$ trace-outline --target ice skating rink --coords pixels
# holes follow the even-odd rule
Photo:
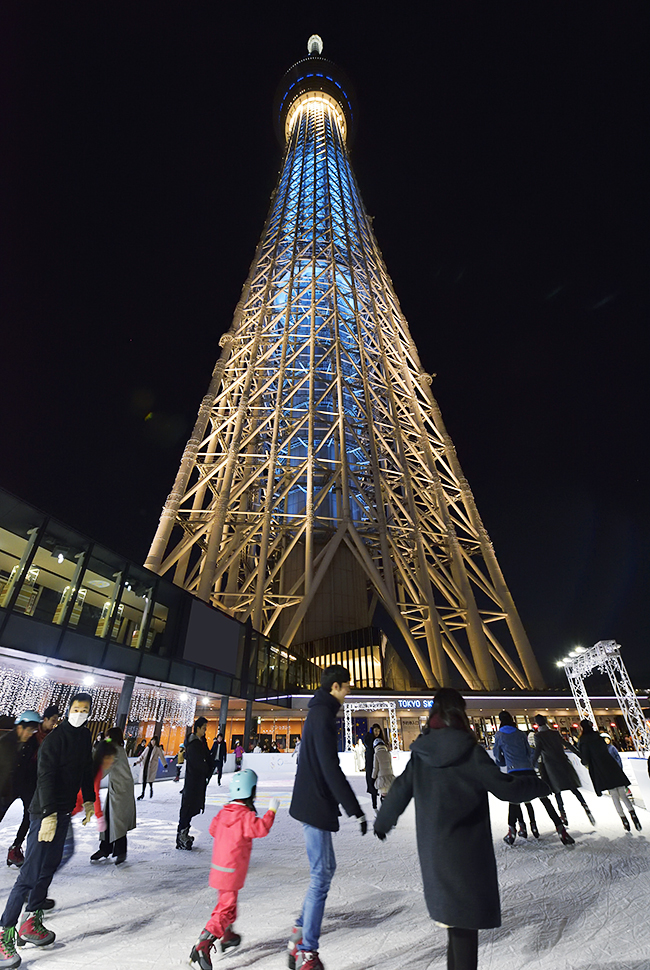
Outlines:
[[[563,848],[541,805],[536,813],[542,839],[505,846],[507,805],[491,800],[492,821],[501,886],[503,924],[500,929],[480,932],[480,970],[650,970],[650,813],[637,809],[644,832],[626,835],[608,797],[585,793],[597,823],[593,829],[569,792],[565,800],[575,847]],[[215,893],[208,885],[211,845],[207,830],[210,819],[227,797],[227,774],[221,789],[213,777],[208,790],[208,805],[191,830],[197,839],[192,853],[174,848],[181,785],[165,781],[154,785],[154,796],[138,803],[138,829],[129,836],[129,860],[120,868],[109,862],[93,865],[87,860],[98,844],[94,822],[85,829],[76,821],[76,852],[68,866],[55,876],[51,891],[57,907],[45,916],[45,925],[57,933],[56,943],[40,950],[29,945],[22,949],[23,966],[53,970],[159,970],[188,966],[190,950],[214,904]],[[425,910],[414,838],[414,815],[412,805],[384,844],[370,834],[361,839],[356,822],[345,818],[334,840],[338,869],[329,896],[321,941],[321,957],[327,970],[444,969],[446,933],[431,922]],[[277,794],[283,803],[269,838],[255,841],[248,880],[241,894],[237,928],[243,938],[240,950],[213,959],[215,966],[261,970],[286,967],[285,942],[309,880],[300,825],[287,814],[293,778],[277,770],[259,779],[257,810],[265,811],[270,797]],[[2,850],[6,854],[21,816],[17,802],[1,824]],[[18,871],[2,866],[0,890],[4,901]],[[362,776],[350,779],[370,817],[372,812]]]

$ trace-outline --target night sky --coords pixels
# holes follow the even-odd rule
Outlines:
[[[648,589],[650,581],[650,471],[648,457],[648,67],[650,15],[646,4],[332,4],[114,3],[54,4],[4,1],[0,15],[1,368],[0,485],[137,561],[143,561],[231,317],[263,225],[281,158],[270,115],[274,91],[285,69],[305,54],[308,34],[320,32],[328,56],[352,76],[361,110],[351,158],[381,248],[426,370],[437,373],[433,387],[520,612],[551,686],[564,681],[552,662],[575,644],[617,638],[638,688],[650,686]]]

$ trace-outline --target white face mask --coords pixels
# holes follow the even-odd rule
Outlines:
[[[68,720],[71,725],[76,728],[80,727],[88,720],[89,716],[88,712],[72,712],[68,714]]]

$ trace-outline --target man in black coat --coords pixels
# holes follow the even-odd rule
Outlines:
[[[176,848],[191,850],[194,839],[189,834],[190,823],[194,816],[204,811],[206,788],[214,769],[214,763],[205,738],[208,723],[206,717],[199,717],[195,723],[193,732],[186,743],[185,754],[185,778],[177,833]]]
[[[310,870],[310,884],[289,942],[289,966],[295,965],[297,954],[302,953],[301,970],[323,970],[318,954],[319,938],[326,899],[336,866],[331,834],[339,829],[340,804],[348,815],[359,819],[361,835],[365,835],[367,828],[365,816],[340,766],[338,757],[336,716],[350,688],[350,675],[346,668],[335,664],[325,670],[321,679],[321,686],[309,703],[309,712],[303,728],[299,759],[289,813],[292,817],[302,822]]]
[[[93,816],[95,797],[92,766],[92,742],[90,733],[84,725],[90,714],[91,696],[85,692],[72,696],[67,718],[58,728],[45,738],[38,753],[36,790],[30,806],[30,823],[25,854],[25,860],[0,918],[2,948],[9,953],[16,937],[15,930],[25,899],[28,916],[17,933],[21,938],[37,945],[52,943],[56,935],[42,925],[42,911],[53,907],[55,903],[46,896],[54,874],[60,864],[71,815],[81,788],[85,815],[83,825]]]
[[[218,778],[218,784],[220,787],[223,769],[227,756],[227,747],[222,733],[220,731],[217,735],[211,750],[212,760],[213,758],[214,768],[217,772]]]

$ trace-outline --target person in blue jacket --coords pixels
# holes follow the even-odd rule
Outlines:
[[[535,774],[533,763],[534,756],[525,733],[518,730],[511,714],[504,710],[499,713],[500,728],[495,737],[493,756],[497,765],[506,768],[507,772],[522,776]],[[508,832],[504,839],[507,844],[512,845],[516,839],[518,822],[520,837],[527,838],[527,832],[520,803],[510,803],[508,815]],[[560,817],[553,807],[547,795],[540,799],[553,822],[563,844],[570,845],[575,841],[568,833]],[[535,838],[540,838],[533,807],[530,802],[525,802],[530,821],[531,832]]]

